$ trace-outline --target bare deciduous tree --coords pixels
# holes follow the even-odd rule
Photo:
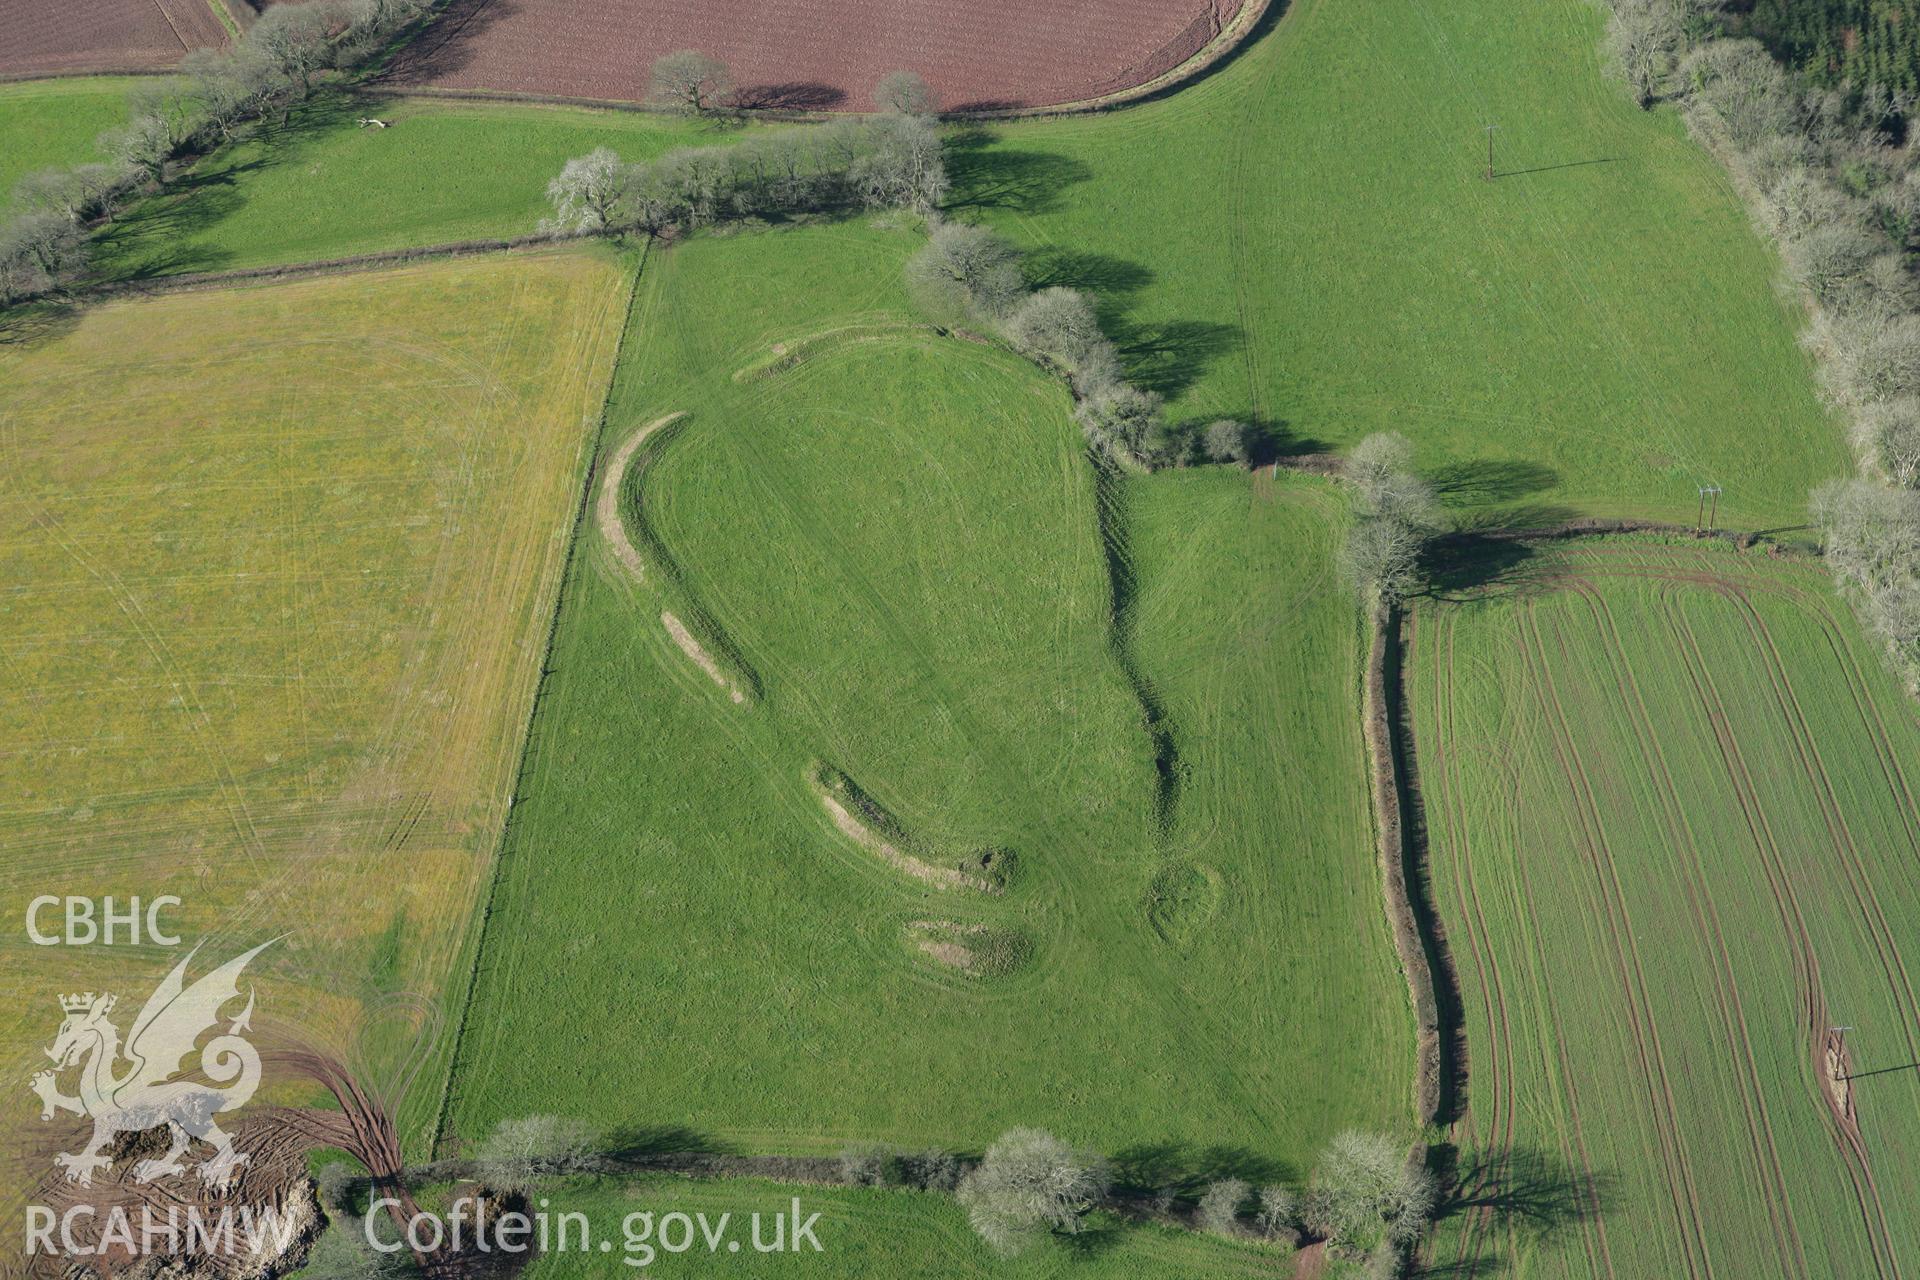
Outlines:
[[[196,50],[183,61],[181,70],[189,79],[206,127],[221,141],[231,141],[241,123],[261,112],[273,99],[291,89],[290,82],[275,62],[249,41],[228,53],[215,50]]]
[[[480,1145],[475,1160],[481,1180],[496,1191],[505,1194],[528,1195],[540,1174],[575,1171],[583,1164],[594,1139],[593,1131],[583,1123],[550,1115],[536,1115],[502,1121]]]
[[[849,1184],[860,1186],[883,1186],[892,1180],[891,1175],[899,1160],[891,1148],[878,1144],[868,1144],[849,1147],[843,1151],[839,1159],[841,1174]]]
[[[962,1176],[963,1170],[960,1160],[950,1152],[936,1148],[902,1156],[899,1162],[902,1178],[911,1185],[930,1191],[954,1191]]]
[[[1690,110],[1743,151],[1766,139],[1791,130],[1800,112],[1796,93],[1784,74],[1756,40],[1715,40],[1694,49],[1683,61],[1679,73],[1690,94]]]
[[[311,91],[313,75],[333,61],[332,37],[337,18],[328,4],[310,3],[277,4],[267,9],[247,32],[246,40],[248,45],[262,54],[304,96]]]
[[[653,98],[692,114],[703,114],[719,103],[732,90],[732,78],[726,64],[696,50],[680,50],[662,56],[653,63],[650,72],[650,87]]]
[[[1436,1188],[1432,1175],[1384,1135],[1349,1130],[1337,1136],[1321,1155],[1305,1205],[1308,1226],[1334,1244],[1355,1253],[1372,1253],[1382,1242],[1403,1248],[1417,1241],[1436,1205]]]
[[[1122,382],[1116,382],[1093,390],[1076,405],[1075,415],[1089,444],[1097,453],[1139,466],[1150,467],[1157,461],[1159,452],[1166,442],[1162,400],[1158,395]]]
[[[1607,27],[1606,46],[1618,74],[1623,78],[1643,109],[1652,105],[1668,88],[1685,42],[1683,15],[1677,0],[1615,0]]]
[[[96,146],[148,181],[158,180],[164,173],[173,151],[168,130],[163,122],[149,115],[136,115],[124,125],[103,132],[97,140]]]
[[[1246,424],[1230,419],[1221,419],[1206,425],[1202,439],[1203,449],[1208,459],[1217,463],[1247,464],[1252,454],[1252,436]]]
[[[1272,1184],[1261,1188],[1258,1194],[1257,1227],[1265,1239],[1276,1240],[1297,1235],[1297,1203],[1293,1191],[1284,1185]]]
[[[621,208],[630,188],[633,171],[611,148],[601,146],[583,156],[570,159],[548,186],[547,194],[556,211],[550,225],[564,231],[589,232],[609,229],[617,225]]]
[[[1856,443],[1866,463],[1877,468],[1893,483],[1905,489],[1920,488],[1920,397],[1903,396],[1894,399],[1866,406],[1857,414],[1854,427]]]
[[[957,1194],[976,1230],[991,1247],[1004,1255],[1016,1254],[1035,1238],[1050,1231],[1076,1233],[1085,1214],[1105,1196],[1112,1177],[1103,1158],[1075,1149],[1044,1130],[1017,1128],[1006,1132],[989,1147],[980,1165],[961,1182]]]
[[[873,97],[875,104],[882,110],[917,116],[932,115],[938,110],[938,98],[925,80],[913,72],[901,70],[889,73],[878,82]]]
[[[77,166],[71,169],[52,169],[36,171],[23,177],[14,187],[13,200],[18,208],[30,211],[57,213],[75,223],[82,222],[104,206],[114,188],[123,180],[121,171],[112,165],[95,163]]]
[[[931,120],[912,116],[887,116],[864,123],[860,152],[849,165],[849,177],[861,201],[870,207],[909,207],[930,214],[946,196],[948,183],[941,143]]]
[[[1348,577],[1363,591],[1386,601],[1402,598],[1417,585],[1420,551],[1439,524],[1438,505],[1430,487],[1411,471],[1411,445],[1396,433],[1375,433],[1361,440],[1344,459],[1343,472],[1356,488],[1361,518],[1350,531],[1343,557]]]
[[[1012,245],[985,228],[959,223],[944,223],[934,228],[928,243],[907,264],[907,280],[917,295],[939,319],[952,321],[971,313],[994,319],[1004,316],[1024,292],[1024,282],[1019,269],[1019,252]]]
[[[1197,1206],[1197,1219],[1202,1229],[1221,1235],[1238,1235],[1241,1228],[1239,1213],[1250,1194],[1250,1186],[1244,1181],[1234,1177],[1209,1183]]]
[[[1034,359],[1069,371],[1082,367],[1092,349],[1106,343],[1092,299],[1078,290],[1054,285],[1025,297],[1007,320],[1007,336],[1017,349]]]
[[[0,300],[8,301],[31,297],[66,287],[80,274],[87,262],[86,240],[80,227],[64,215],[51,212],[32,212],[14,218],[0,228]]]

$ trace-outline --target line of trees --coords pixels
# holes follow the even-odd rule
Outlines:
[[[309,0],[274,5],[228,50],[197,50],[186,57],[178,74],[145,81],[130,94],[128,122],[102,134],[97,142],[108,161],[28,173],[12,192],[11,215],[0,226],[0,306],[67,287],[85,272],[89,229],[94,223],[111,219],[128,200],[165,182],[177,161],[234,140],[250,123],[275,113],[281,117],[311,94],[325,72],[357,69],[381,53],[399,31],[430,9],[433,0]]]
[[[568,161],[547,189],[555,213],[541,225],[543,231],[585,234],[634,231],[658,235],[672,228],[689,229],[728,219],[783,216],[859,208],[909,208],[929,214],[947,194],[948,180],[938,131],[931,117],[898,112],[865,118],[852,118],[753,135],[733,144],[675,149],[649,163],[628,163],[606,146]]]
[[[1206,424],[1173,424],[1167,421],[1161,396],[1126,382],[1117,347],[1101,330],[1094,300],[1083,291],[1057,286],[1029,291],[1016,248],[990,230],[969,224],[934,220],[928,243],[905,265],[906,283],[919,308],[938,324],[951,328],[974,325],[996,332],[1020,353],[1066,378],[1076,397],[1075,415],[1093,452],[1121,464],[1144,469],[1189,465],[1200,460],[1246,464],[1252,455],[1253,435],[1245,424],[1225,419]]]
[[[1857,464],[1856,477],[1822,486],[1812,501],[1828,564],[1862,604],[1862,614],[1911,688],[1920,689],[1920,452],[1920,282],[1911,263],[1920,246],[1920,142],[1911,90],[1871,83],[1824,87],[1789,73],[1756,40],[1725,37],[1709,0],[1613,0],[1607,46],[1620,73],[1643,103],[1677,100],[1691,129],[1729,166],[1763,230],[1779,244],[1788,272],[1813,304],[1813,320],[1803,340],[1816,356],[1824,393],[1848,415]]]
[[[1236,1176],[1219,1177],[1199,1189],[1184,1179],[1171,1188],[1128,1186],[1116,1192],[1119,1175],[1109,1160],[1035,1127],[1004,1131],[976,1161],[939,1149],[908,1151],[882,1144],[850,1145],[837,1160],[840,1181],[850,1186],[895,1187],[955,1195],[981,1238],[997,1253],[1012,1257],[1048,1236],[1081,1234],[1099,1210],[1149,1211],[1154,1217],[1227,1237],[1293,1246],[1324,1240],[1335,1255],[1366,1266],[1368,1276],[1398,1276],[1438,1206],[1438,1184],[1424,1164],[1424,1147],[1402,1148],[1386,1135],[1353,1130],[1340,1133],[1323,1149],[1302,1189],[1276,1182],[1256,1188]],[[545,1179],[602,1169],[592,1130],[576,1121],[538,1115],[502,1121],[474,1152],[473,1176],[496,1196],[531,1198]],[[323,1199],[331,1207],[348,1203],[342,1168],[323,1181]],[[1191,1210],[1176,1210],[1176,1200],[1199,1191]]]
[[[1409,1256],[1437,1209],[1439,1187],[1421,1159],[1423,1148],[1401,1150],[1385,1135],[1348,1130],[1335,1137],[1320,1155],[1306,1187],[1300,1194],[1281,1183],[1254,1190],[1245,1180],[1229,1177],[1208,1183],[1193,1210],[1192,1224],[1203,1230],[1230,1237],[1296,1245],[1307,1239],[1326,1241],[1332,1254],[1365,1265],[1367,1275],[1385,1280],[1403,1273]],[[1089,1215],[1110,1201],[1115,1171],[1102,1156],[1075,1148],[1043,1129],[1017,1128],[1003,1134],[959,1183],[956,1194],[980,1238],[1002,1256],[1016,1255],[1047,1234],[1075,1235],[1084,1229]]]

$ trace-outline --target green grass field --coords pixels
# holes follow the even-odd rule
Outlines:
[[[100,272],[115,277],[236,268],[476,239],[527,235],[550,210],[544,189],[568,158],[606,144],[632,162],[652,158],[677,145],[708,145],[739,136],[735,131],[656,114],[511,104],[457,103],[418,99],[322,99],[293,115],[285,128],[273,128],[202,163],[174,192],[141,205],[101,237]],[[355,122],[365,116],[387,120],[390,129],[363,128]]]
[[[1059,386],[999,350],[930,335],[909,324],[897,268],[919,233],[861,223],[689,242],[647,265],[609,415],[608,447],[676,409],[691,414],[638,457],[623,512],[650,568],[638,585],[599,537],[582,546],[567,595],[494,909],[512,927],[489,933],[455,1084],[454,1133],[473,1139],[504,1117],[555,1107],[603,1126],[670,1125],[757,1150],[832,1151],[862,1138],[978,1149],[1005,1127],[1030,1122],[1167,1168],[1294,1172],[1336,1128],[1404,1126],[1411,1084],[1410,1018],[1378,903],[1355,705],[1356,614],[1326,572],[1342,509],[1330,490],[1304,482],[1258,491],[1244,472],[1190,473],[1099,494]],[[1003,848],[1017,860],[1005,895],[941,890],[893,869],[835,831],[805,778],[816,759],[845,772],[932,852]],[[1030,953],[1010,974],[969,976],[919,952],[910,927],[921,919],[983,925],[1020,936]],[[756,697],[737,707],[667,638],[659,612],[671,608]],[[1100,505],[1130,540],[1128,627],[1113,650]],[[734,379],[783,344],[829,331],[788,370]],[[1163,785],[1142,694],[1156,703],[1173,750]]]
[[[1470,1050],[1470,1109],[1455,1129],[1468,1208],[1444,1224],[1432,1252],[1454,1274],[1809,1277],[1903,1275],[1920,1261],[1920,1235],[1908,1210],[1920,1193],[1920,1003],[1911,979],[1920,896],[1911,873],[1920,844],[1914,789],[1920,722],[1814,567],[1714,549],[1606,541],[1520,565],[1499,587],[1415,612],[1408,679],[1419,746],[1437,900],[1461,977]],[[1828,1070],[1831,1026],[1849,1026],[1846,1061]],[[1840,1119],[1833,1089],[1850,1089],[1852,1116]]]
[[[578,494],[623,312],[626,274],[600,248],[483,259],[94,306],[57,328],[0,345],[0,879],[0,909],[17,924],[5,937],[7,1067],[22,1080],[57,1022],[56,990],[113,990],[134,1010],[178,955],[156,946],[71,950],[31,946],[20,923],[38,895],[179,896],[178,932],[224,961],[245,944],[285,935],[258,963],[262,1021],[336,1053],[364,1049],[374,1070],[392,1066],[371,1012],[416,995],[430,1012],[407,1045],[442,1058],[405,1119],[429,1129],[473,950],[469,916],[498,846]],[[19,1189],[9,1162],[0,1201]]]
[[[1334,568],[1348,502],[1331,482],[1215,468],[1123,477],[1090,466],[1063,386],[993,344],[935,335],[912,312],[900,276],[924,229],[892,216],[698,234],[647,252],[617,361],[628,251],[594,247],[34,313],[0,339],[0,913],[41,892],[181,891],[195,933],[299,925],[274,962],[300,1019],[350,1041],[389,996],[429,996],[431,1067],[402,1115],[413,1156],[436,1124],[447,1155],[509,1117],[560,1112],[618,1138],[809,1154],[873,1140],[976,1152],[1008,1125],[1040,1125],[1116,1156],[1133,1183],[1297,1179],[1338,1129],[1408,1130],[1415,1029],[1383,916],[1360,728],[1361,615]],[[1413,609],[1408,680],[1439,909],[1464,986],[1469,1106],[1450,1131],[1459,1192],[1427,1252],[1443,1274],[1848,1278],[1920,1269],[1912,1215],[1920,1128],[1920,992],[1909,978],[1920,724],[1815,568],[1712,548],[1609,541],[1541,555]],[[1222,68],[1168,99],[1122,112],[952,131],[953,216],[988,221],[1025,245],[1032,282],[1094,289],[1133,379],[1167,396],[1176,420],[1242,416],[1303,451],[1397,429],[1465,526],[1599,514],[1691,519],[1697,484],[1720,483],[1724,524],[1798,526],[1809,487],[1847,465],[1794,334],[1801,318],[1723,176],[1668,110],[1642,113],[1600,75],[1600,9],[1585,0],[1298,0]],[[634,160],[740,133],[654,114],[376,96],[327,100],[219,155],[100,234],[99,273],[121,280],[532,233],[563,161],[603,144]],[[821,1275],[998,1273],[950,1199],[816,1189],[838,1233]],[[21,171],[80,160],[124,109],[122,81],[0,85],[0,200]],[[1189,1234],[1130,1228],[1039,1251],[1007,1273],[1101,1277],[1292,1272],[1291,1258]],[[737,1207],[770,1184],[579,1184],[583,1206]],[[76,975],[15,938],[8,984],[40,994]],[[878,834],[849,839],[814,789],[825,777]],[[86,983],[151,981],[164,957],[144,951]],[[987,855],[1003,892],[940,887]],[[51,1003],[14,1017],[20,1067]],[[562,578],[566,530],[583,495],[590,513]],[[570,1280],[586,1260],[550,1256],[534,1276]],[[1828,1066],[1826,1027],[1845,1024],[1849,1057]],[[1498,124],[1496,180],[1481,178],[1487,124]]]
[[[1484,0],[1453,7],[1415,0],[1358,5],[1301,0],[1224,68],[1167,100],[1119,112],[955,134],[956,216],[989,218],[1034,250],[1036,276],[1097,289],[1137,378],[1172,397],[1176,417],[1250,416],[1299,447],[1344,445],[1375,429],[1407,433],[1455,506],[1483,518],[1549,519],[1569,511],[1682,518],[1703,482],[1721,483],[1727,520],[1748,528],[1799,523],[1810,486],[1846,468],[1839,430],[1819,405],[1794,335],[1800,317],[1773,287],[1776,268],[1721,174],[1668,110],[1644,114],[1600,74],[1600,12],[1584,0],[1547,0],[1518,14]],[[104,267],[115,275],[236,267],[529,231],[545,212],[544,185],[567,157],[606,142],[633,159],[718,134],[655,116],[558,108],[379,99],[376,106],[343,105],[220,158],[186,188],[107,237]],[[1482,181],[1486,123],[1498,123],[1498,180]],[[392,115],[395,129],[359,130],[355,115]]]
[[[1794,333],[1800,318],[1774,291],[1775,258],[1756,240],[1728,183],[1671,112],[1640,113],[1600,72],[1601,9],[1584,0],[1535,3],[1297,0],[1269,33],[1222,71],[1167,100],[1124,112],[1000,128],[990,144],[962,148],[953,162],[960,200],[1028,245],[1048,279],[1098,288],[1135,373],[1174,398],[1175,415],[1204,421],[1226,412],[1264,420],[1301,445],[1345,446],[1371,430],[1404,432],[1457,507],[1521,506],[1536,520],[1560,509],[1690,519],[1698,483],[1721,483],[1725,518],[1739,527],[1798,523],[1809,487],[1846,469],[1839,431],[1818,406]],[[1483,182],[1486,123],[1498,123],[1498,180]]]
[[[100,133],[125,121],[127,96],[135,80],[116,77],[78,77],[0,84],[0,214],[8,207],[14,186],[23,175],[39,169],[76,164],[101,159],[93,143]]]

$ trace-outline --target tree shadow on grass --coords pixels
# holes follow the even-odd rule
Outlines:
[[[1022,265],[1031,288],[1067,287],[1092,292],[1102,306],[1124,306],[1132,296],[1155,281],[1156,273],[1147,266],[1109,254],[1049,246],[1028,254]]]
[[[1286,1180],[1293,1172],[1288,1166],[1245,1148],[1219,1145],[1197,1148],[1187,1142],[1140,1143],[1116,1152],[1112,1162],[1116,1192],[1131,1196],[1170,1195],[1176,1199],[1197,1199],[1209,1183],[1235,1177],[1256,1186]]]
[[[55,341],[73,331],[80,323],[81,307],[68,299],[50,298],[0,308],[0,347],[16,347],[27,349]]]
[[[231,251],[194,241],[195,236],[229,217],[246,203],[236,187],[237,175],[258,167],[258,162],[204,175],[192,175],[177,180],[170,190],[151,196],[97,234],[95,264],[101,279],[114,282],[132,282],[188,272],[216,270],[232,261]]]
[[[302,159],[319,136],[342,128],[377,109],[366,96],[348,91],[324,90],[291,110],[284,120],[257,120],[234,146],[250,148],[248,159],[234,160],[231,152],[217,152],[172,178],[166,189],[139,202],[96,234],[96,264],[100,280],[130,282],[189,272],[217,270],[231,262],[234,254],[225,247],[197,241],[199,236],[237,214],[247,203],[246,178]]]
[[[1431,542],[1422,557],[1427,596],[1437,600],[1454,602],[1496,595],[1518,595],[1541,590],[1540,581],[1527,570],[1536,553],[1526,542],[1469,532],[1455,533]]]
[[[615,1129],[607,1134],[601,1144],[607,1159],[617,1163],[641,1162],[651,1157],[688,1154],[711,1155],[737,1154],[737,1148],[713,1136],[686,1126],[672,1125],[634,1125]]]
[[[946,209],[1002,209],[1036,214],[1054,208],[1063,189],[1091,178],[1093,170],[1083,162],[1064,155],[998,146],[995,134],[983,128],[968,128],[954,135],[946,142],[945,155],[951,185]]]
[[[1080,1260],[1091,1260],[1111,1251],[1123,1241],[1125,1227],[1117,1222],[1104,1219],[1090,1223],[1084,1222],[1076,1232],[1055,1232],[1054,1236],[1066,1250]]]
[[[1507,460],[1478,460],[1447,465],[1429,473],[1427,477],[1444,506],[1470,508],[1508,502],[1551,488],[1559,482],[1559,474],[1552,468],[1537,463]]]
[[[1217,358],[1241,349],[1244,333],[1238,325],[1204,321],[1175,321],[1134,324],[1123,320],[1110,328],[1130,380],[1139,387],[1168,398],[1174,398],[1198,381]]]
[[[1610,1174],[1575,1169],[1559,1157],[1540,1150],[1522,1147],[1506,1151],[1475,1151],[1464,1156],[1453,1146],[1445,1143],[1430,1150],[1429,1166],[1445,1189],[1436,1211],[1436,1221],[1443,1222],[1469,1213],[1485,1212],[1499,1225],[1535,1242],[1549,1240],[1600,1215],[1613,1197],[1618,1181]]]
[[[1157,274],[1148,266],[1109,254],[1048,246],[1026,257],[1023,269],[1032,288],[1066,287],[1091,293],[1103,332],[1114,341],[1129,381],[1144,389],[1172,399],[1199,380],[1215,360],[1240,348],[1244,335],[1238,325],[1188,320],[1142,322],[1132,319],[1135,296],[1155,282]]]

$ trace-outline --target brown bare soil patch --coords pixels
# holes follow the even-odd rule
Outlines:
[[[677,616],[668,611],[662,611],[661,620],[676,645],[717,684],[726,691],[734,704],[744,704],[747,700],[745,692],[727,676],[715,659],[704,649]]]
[[[284,1238],[249,1240],[238,1227],[231,1252],[223,1238],[212,1251],[197,1251],[191,1258],[195,1280],[241,1280],[282,1273],[300,1263],[323,1224],[308,1171],[307,1153],[319,1147],[346,1147],[350,1139],[345,1118],[336,1112],[275,1108],[240,1116],[227,1126],[237,1149],[247,1156],[230,1185],[209,1189],[192,1171],[143,1183],[133,1180],[133,1170],[143,1158],[160,1155],[168,1144],[163,1130],[122,1135],[112,1168],[96,1175],[91,1186],[78,1186],[59,1174],[49,1175],[35,1192],[33,1203],[45,1206],[62,1219],[75,1210],[75,1241],[106,1250],[98,1258],[109,1273],[125,1270],[141,1257],[107,1229],[120,1210],[138,1233],[145,1212],[155,1223],[186,1222],[189,1210],[197,1210],[208,1223],[217,1222],[223,1208],[231,1209],[238,1223],[243,1210],[259,1216],[270,1212],[288,1228]],[[44,1154],[83,1147],[87,1125],[77,1123],[47,1133]],[[42,1253],[29,1264],[27,1274],[40,1278],[61,1275],[62,1260]],[[202,1148],[188,1153],[193,1160],[207,1154]],[[165,1236],[155,1236],[164,1249]]]
[[[595,507],[596,524],[620,563],[638,580],[644,582],[646,575],[643,561],[627,534],[619,512],[619,494],[626,470],[634,454],[654,433],[684,416],[682,411],[663,416],[647,424],[625,441],[610,458],[605,469]]]
[[[980,923],[967,923],[946,919],[921,919],[907,922],[904,933],[917,952],[941,965],[974,977],[1003,975],[1020,967],[1030,955],[1031,948],[1025,936],[1011,929]]]
[[[86,71],[158,69],[175,65],[190,49],[224,46],[228,35],[207,0],[39,0],[0,0],[0,76],[27,76]]]
[[[684,416],[683,411],[666,415],[647,424],[621,445],[610,459],[602,477],[595,505],[596,524],[621,566],[643,583],[646,578],[644,561],[628,535],[619,511],[619,496],[628,466],[636,452],[654,433]],[[661,611],[661,622],[676,645],[739,705],[747,702],[747,695],[698,641],[678,616],[669,611]]]
[[[1000,0],[794,0],[771,5],[744,0],[612,0],[596,6],[566,0],[458,0],[397,62],[393,78],[404,85],[630,101],[646,97],[648,67],[656,57],[681,48],[697,48],[730,64],[739,87],[739,106],[808,110],[871,110],[871,88],[887,72],[906,68],[926,77],[949,110],[1051,105],[1104,97],[1163,76],[1203,51],[1240,12],[1240,0]]]
[[[1842,1038],[1835,1031],[1826,1031],[1820,1056],[1822,1067],[1822,1081],[1830,1105],[1838,1122],[1847,1130],[1857,1131],[1850,1081],[1851,1063]]]
[[[993,892],[996,887],[985,880],[969,876],[955,869],[935,866],[902,850],[867,827],[843,803],[816,785],[816,792],[836,827],[851,840],[877,855],[890,866],[915,878],[944,889],[971,889],[986,892]]]

